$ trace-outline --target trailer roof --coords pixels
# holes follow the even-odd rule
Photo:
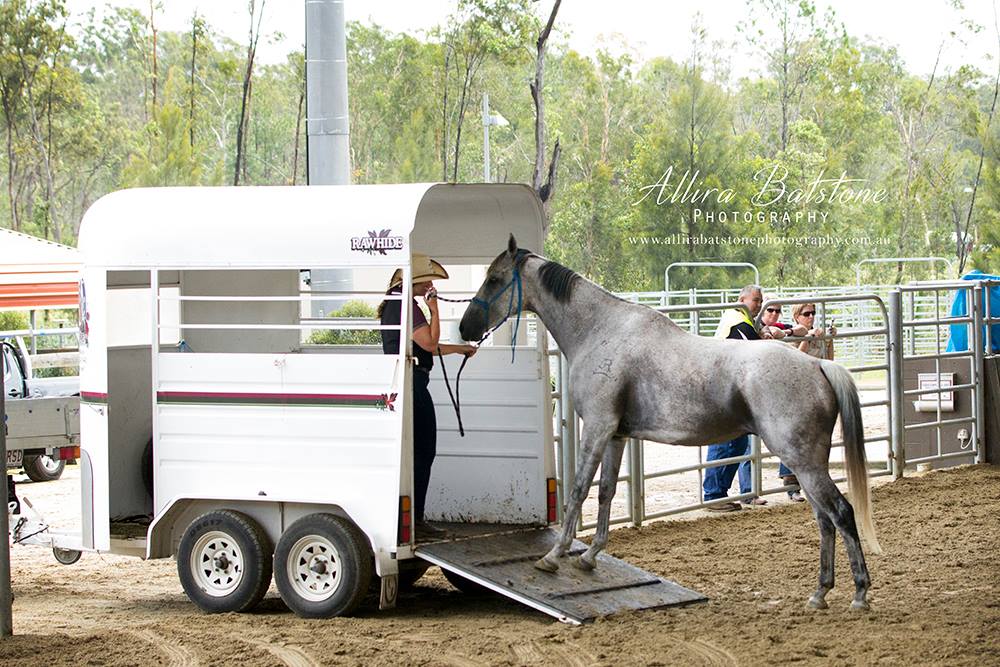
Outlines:
[[[111,193],[93,204],[83,218],[78,242],[85,265],[112,268],[168,267],[258,267],[399,266],[404,260],[403,248],[430,254],[443,263],[462,264],[487,263],[506,247],[509,232],[515,235],[520,246],[541,251],[543,214],[540,202],[531,187],[515,184],[392,184],[386,185],[333,186],[140,188]],[[385,241],[369,240],[380,235]]]
[[[77,249],[10,230],[0,228],[0,310],[76,307],[78,301],[78,275],[81,259]]]

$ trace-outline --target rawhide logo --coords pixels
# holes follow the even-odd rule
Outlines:
[[[402,236],[392,236],[390,229],[384,229],[378,232],[369,231],[368,236],[362,237],[352,237],[351,242],[351,250],[373,254],[379,254],[386,255],[388,250],[402,250],[404,245],[404,240]]]

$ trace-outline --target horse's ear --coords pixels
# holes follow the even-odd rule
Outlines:
[[[516,240],[512,232],[509,237],[508,246],[508,253],[512,256],[516,255],[518,249]]]

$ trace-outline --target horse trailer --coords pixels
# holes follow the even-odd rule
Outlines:
[[[437,563],[458,586],[470,580],[568,621],[580,621],[619,607],[640,608],[701,598],[619,561],[593,573],[544,574],[531,571],[531,558],[543,552],[557,514],[548,340],[542,325],[507,345],[484,345],[467,366],[460,382],[466,437],[461,437],[442,374],[435,368],[431,385],[438,418],[437,454],[427,501],[427,518],[448,528],[450,539],[424,545],[413,532],[409,501],[413,491],[410,308],[403,308],[400,353],[388,355],[357,332],[377,336],[377,319],[323,317],[351,300],[379,304],[393,270],[403,268],[403,303],[410,302],[410,252],[427,253],[447,266],[452,277],[438,288],[448,296],[471,296],[490,260],[512,232],[528,247],[542,247],[542,208],[534,192],[524,185],[412,185],[135,189],[109,194],[90,207],[81,225],[81,548],[151,558],[176,557],[180,579],[190,599],[205,611],[249,611],[263,596],[273,578],[286,605],[303,617],[326,617],[348,613],[378,584],[381,608],[394,607],[398,586]],[[316,270],[336,270],[345,278],[332,289],[312,289],[309,278]],[[462,313],[443,308],[442,341]],[[462,358],[454,355],[443,358],[453,382]],[[564,601],[583,606],[566,611]]]

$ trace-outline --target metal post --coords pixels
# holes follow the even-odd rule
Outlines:
[[[562,370],[562,375],[560,379],[560,389],[563,395],[563,409],[562,420],[563,424],[562,455],[563,461],[562,498],[563,502],[559,512],[564,513],[564,509],[570,497],[575,480],[576,464],[576,419],[575,410],[569,389],[569,361],[564,359],[561,364]]]
[[[889,292],[889,328],[887,345],[889,357],[889,380],[890,426],[892,465],[893,479],[901,479],[905,462],[905,452],[902,404],[903,337],[902,316],[902,295],[899,289]]]
[[[311,185],[346,185],[351,183],[348,83],[344,0],[305,0],[306,147],[307,183]],[[314,291],[351,291],[353,287],[353,272],[347,269],[311,269],[311,286]],[[344,301],[325,298],[312,301],[312,317],[324,317],[331,311],[340,308]]]
[[[33,355],[37,354],[36,316],[36,310],[29,310],[29,317],[30,341],[30,353]],[[59,347],[63,347],[61,338],[59,342]]]
[[[0,577],[0,637],[7,637],[12,636],[12,595],[10,569],[9,526],[7,496],[7,489],[5,488],[4,497],[0,511],[0,525],[2,525],[2,535],[0,535]],[[0,460],[5,462],[4,472],[6,476],[6,459],[7,455],[6,438],[7,427],[6,423],[4,378],[6,363],[6,356],[0,349]],[[5,477],[5,486],[7,482]]]
[[[490,165],[490,154],[489,131],[490,122],[489,105],[489,98],[488,93],[483,92],[482,110],[483,136],[483,182],[487,183],[491,182]]]
[[[972,300],[973,312],[973,334],[971,342],[974,350],[974,366],[973,379],[975,400],[974,407],[974,416],[975,432],[973,442],[976,450],[975,463],[979,464],[985,462],[985,439],[983,435],[985,402],[984,397],[985,382],[984,377],[985,363],[984,356],[983,323],[983,310],[982,305],[984,296],[988,299],[989,295],[984,289],[983,283],[977,281],[973,290]]]
[[[700,311],[694,308],[691,312],[690,332],[696,335],[700,335]],[[696,288],[691,288],[689,292],[689,304],[693,306],[697,306],[697,292]]]
[[[643,441],[637,438],[630,438],[628,443],[630,459],[629,464],[631,499],[632,505],[631,510],[633,527],[640,527],[645,519],[645,500],[643,450]]]
[[[759,436],[755,434],[751,434],[751,451],[752,461],[751,465],[752,477],[752,493],[754,497],[759,497],[762,493],[762,473],[761,456],[762,452],[761,443],[762,442]]]

